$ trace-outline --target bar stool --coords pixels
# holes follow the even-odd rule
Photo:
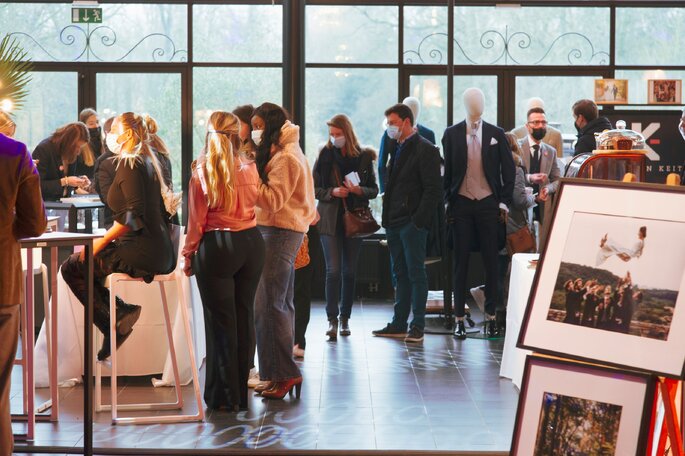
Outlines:
[[[112,424],[155,424],[200,421],[204,420],[204,409],[201,395],[194,349],[187,308],[188,303],[182,290],[181,283],[183,276],[181,248],[182,243],[179,235],[174,241],[178,256],[177,267],[172,273],[164,275],[157,275],[149,285],[157,284],[160,292],[174,378],[176,398],[175,402],[157,403],[117,404],[117,377],[116,318],[110,318],[111,362],[111,405],[103,405],[101,398],[102,366],[103,362],[97,362],[96,369],[95,403],[97,411],[111,410]],[[136,417],[118,417],[118,411],[163,410],[182,409],[183,401],[176,349],[173,339],[173,327],[170,316],[168,301],[164,283],[175,283],[179,300],[178,306],[183,322],[185,339],[189,351],[193,385],[198,409],[197,414],[175,415],[160,415]],[[119,284],[125,282],[145,282],[141,279],[133,278],[123,273],[113,273],[107,277],[106,285],[110,290],[110,316],[116,316],[116,291]]]

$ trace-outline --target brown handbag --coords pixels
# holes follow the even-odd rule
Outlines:
[[[535,253],[536,249],[536,240],[528,225],[527,224],[518,230],[506,236],[506,248],[509,255],[511,256],[518,253]]]
[[[351,238],[357,238],[369,236],[373,234],[381,228],[373,216],[369,207],[368,206],[349,210],[347,205],[346,198],[341,198],[344,209],[343,217],[343,221],[345,236]],[[340,181],[340,177],[337,167],[335,173],[338,186],[342,186]]]
[[[304,234],[303,240],[298,251],[296,256],[294,265],[295,269],[299,269],[309,265],[310,261],[309,251],[308,244],[308,238],[307,234]]]

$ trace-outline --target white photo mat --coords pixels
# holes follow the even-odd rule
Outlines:
[[[613,183],[606,185],[586,184],[581,181],[565,181],[561,192],[547,244],[537,268],[536,276],[518,343],[519,348],[531,349],[536,351],[642,370],[672,377],[682,378],[685,364],[685,296],[685,271],[681,272],[680,288],[667,340],[653,339],[548,320],[548,313],[573,216],[578,212],[677,222],[685,222],[685,192],[673,191],[653,191],[655,187],[636,184],[630,186]],[[685,257],[685,252],[672,249],[661,253],[663,259],[659,265],[667,269],[669,256]],[[587,241],[596,244],[603,234],[599,228],[596,237]],[[645,242],[645,250],[649,248],[650,235],[649,230]],[[685,240],[685,230],[681,236]]]

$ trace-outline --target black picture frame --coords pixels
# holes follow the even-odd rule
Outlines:
[[[527,409],[527,406],[542,405],[538,392],[545,391],[547,387],[541,389],[540,385],[549,384],[549,389],[555,391],[554,395],[563,395],[564,386],[555,381],[540,378],[544,370],[558,371],[559,380],[568,382],[582,382],[576,386],[583,391],[584,398],[576,398],[595,402],[598,399],[586,399],[593,396],[597,397],[600,393],[581,383],[592,383],[592,387],[603,382],[605,390],[608,385],[614,385],[615,396],[607,399],[609,407],[621,406],[621,413],[632,414],[627,417],[622,415],[619,424],[626,418],[631,425],[629,429],[623,428],[620,433],[617,426],[617,444],[623,444],[623,451],[615,454],[629,455],[644,455],[649,447],[651,440],[650,432],[656,399],[657,378],[653,375],[637,371],[631,371],[555,358],[533,355],[528,355],[526,361],[515,421],[510,452],[511,456],[536,454],[530,449],[531,436],[535,436],[533,450],[538,444],[538,431],[541,425],[541,407]],[[621,394],[625,395],[624,401],[616,405],[616,396]],[[635,445],[630,451],[626,451],[626,444],[631,442],[630,435]],[[636,400],[635,391],[640,390],[642,386],[642,400]]]
[[[663,348],[678,358],[677,367],[675,362],[668,368],[648,364],[653,361],[654,353],[646,350],[640,354],[631,353],[621,358],[617,357],[618,349],[612,354],[602,353],[608,346],[616,347],[616,342],[625,341],[635,344],[635,339],[651,340],[644,337],[636,337],[626,334],[622,338],[608,331],[601,331],[603,338],[596,351],[591,353],[575,350],[573,346],[563,347],[562,338],[557,332],[553,338],[530,337],[532,330],[544,332],[540,327],[545,326],[546,334],[550,335],[550,328],[562,329],[566,327],[557,325],[548,327],[547,318],[541,319],[539,315],[541,306],[550,306],[550,301],[541,299],[539,291],[542,286],[550,287],[549,282],[544,282],[549,276],[549,268],[558,268],[560,263],[550,257],[550,248],[557,250],[562,247],[552,245],[559,242],[558,236],[560,211],[565,211],[569,208],[564,202],[565,196],[577,188],[587,188],[595,198],[594,205],[612,205],[617,204],[614,200],[602,202],[602,191],[615,190],[613,196],[619,194],[624,198],[630,198],[637,193],[645,195],[665,195],[667,200],[680,199],[685,204],[685,187],[640,183],[628,183],[608,181],[563,178],[560,183],[549,232],[543,244],[517,343],[517,347],[539,353],[569,358],[585,362],[595,362],[622,369],[636,370],[661,376],[681,379],[685,378],[685,344],[681,347],[674,344],[664,344]],[[681,221],[685,223],[685,213],[676,216],[671,212],[658,221]],[[678,315],[685,318],[685,305],[677,309]],[[587,330],[579,331],[577,338],[583,338],[589,334]],[[669,339],[678,332],[677,328],[669,332]],[[650,211],[655,212],[659,207],[651,207]],[[585,209],[578,205],[577,210],[581,212]],[[685,298],[685,294],[681,293],[678,300]],[[663,211],[669,211],[665,206]]]

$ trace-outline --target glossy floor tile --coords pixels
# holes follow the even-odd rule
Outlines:
[[[514,424],[518,395],[511,382],[498,377],[503,340],[472,339],[457,341],[447,334],[426,334],[423,344],[406,344],[402,340],[372,337],[371,331],[385,326],[392,314],[392,306],[386,303],[356,303],[350,323],[353,335],[329,343],[324,335],[327,325],[323,304],[313,305],[305,358],[300,364],[304,379],[301,398],[273,402],[251,394],[249,410],[238,413],[209,410],[204,423],[133,426],[111,426],[108,413],[97,413],[94,429],[94,446],[107,448],[186,449],[256,449],[407,450],[508,451]],[[61,446],[70,447],[82,445],[82,386],[61,389],[61,414],[59,423],[37,423],[34,446]],[[153,388],[147,378],[120,378],[120,401],[165,401],[174,391],[169,388]],[[13,412],[21,411],[21,372],[16,368],[13,377],[12,402]],[[192,387],[183,388],[188,413],[195,407]],[[39,402],[47,398],[48,390],[38,391]],[[24,425],[17,422],[14,431],[21,432]]]

